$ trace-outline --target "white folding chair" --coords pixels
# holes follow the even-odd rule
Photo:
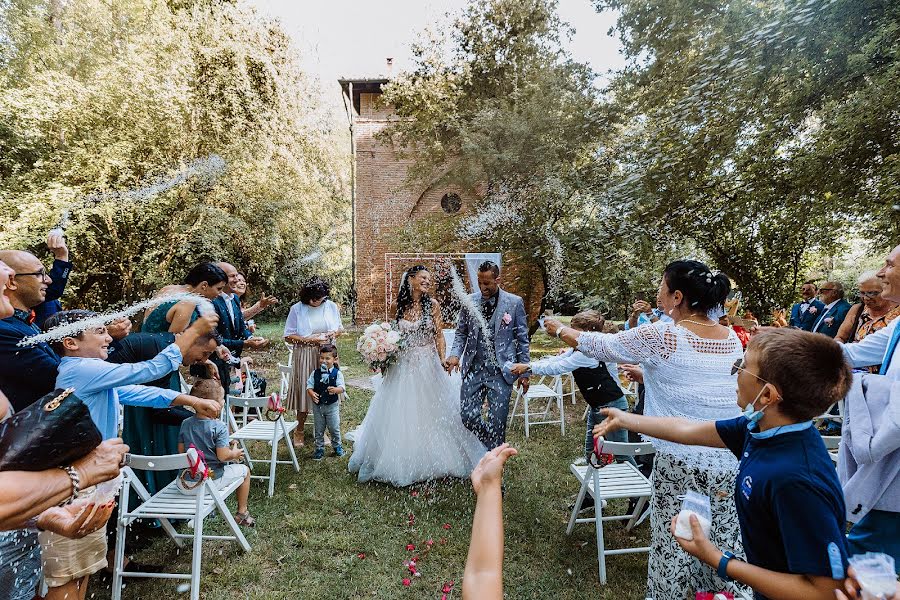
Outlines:
[[[626,531],[630,530],[637,525],[645,505],[652,494],[651,482],[630,462],[614,463],[598,469],[590,465],[570,465],[570,469],[581,484],[565,534],[570,535],[576,524],[593,522],[596,530],[596,539],[599,569],[599,580],[602,585],[607,581],[605,556],[610,555],[644,552],[649,552],[649,547],[637,547],[607,550],[604,545],[603,522],[614,520],[628,520]],[[601,439],[601,452],[621,456],[644,456],[655,452],[651,443],[609,442]],[[639,498],[631,514],[606,516],[602,515],[603,501],[621,498]],[[590,518],[577,518],[584,499],[588,493],[594,500],[594,516]]]
[[[562,375],[563,379],[568,382],[569,388],[569,392],[565,395],[571,395],[571,402],[574,406],[576,403],[576,385],[573,373],[569,372]]]
[[[204,479],[195,495],[188,495],[181,492],[174,481],[152,496],[136,476],[133,470],[159,471],[188,469],[197,459],[197,451],[192,448],[183,454],[160,456],[126,455],[119,507],[113,575],[112,600],[121,600],[124,577],[136,577],[166,579],[186,579],[190,581],[190,600],[199,600],[200,588],[202,545],[203,540],[223,540],[236,541],[246,553],[251,547],[224,502],[241,484],[240,478],[220,490],[211,479]],[[180,549],[184,539],[193,539],[191,570],[190,574],[160,573],[143,573],[124,570],[125,545],[128,527],[137,519],[158,519],[164,530]],[[232,535],[224,536],[203,534],[204,519],[214,511],[218,511],[229,527]],[[193,533],[181,534],[176,531],[171,523],[172,519],[189,520],[193,528]],[[128,511],[130,496],[132,489],[142,502],[135,510]]]
[[[824,413],[813,419],[817,426],[822,422],[828,420],[835,421],[839,421],[843,424],[845,412],[844,403],[844,399],[840,399],[836,404],[837,410],[837,414],[830,414],[830,411],[836,406],[834,405],[830,406]]]
[[[279,363],[277,364],[280,376],[280,383],[279,394],[283,401],[286,399],[289,391],[292,371],[292,367],[290,364],[286,365]]]
[[[514,417],[524,417],[526,439],[530,434],[530,427],[534,425],[547,424],[560,424],[561,434],[565,436],[564,402],[563,398],[561,376],[553,376],[549,385],[544,383],[545,377],[541,377],[537,383],[531,385],[525,394],[521,388],[517,388],[515,402],[509,417],[510,422]],[[546,400],[546,405],[542,412],[532,412],[529,405],[532,400]],[[559,419],[550,418],[550,409],[555,403],[559,413]],[[517,411],[521,401],[523,409],[521,413]],[[534,420],[535,417],[543,420]]]
[[[272,497],[274,492],[276,464],[292,464],[296,472],[299,472],[299,464],[291,440],[290,433],[299,426],[297,421],[285,421],[281,413],[275,420],[268,420],[264,414],[269,401],[267,397],[248,398],[228,395],[226,405],[230,408],[226,410],[232,432],[229,439],[238,442],[244,451],[245,459],[252,473],[255,462],[269,463],[269,475],[251,475],[251,478],[268,480],[268,496]],[[269,459],[253,459],[247,446],[247,441],[263,441],[271,444],[271,454]],[[278,461],[278,446],[283,441],[288,449],[291,461]],[[243,424],[240,424],[231,407],[243,407]],[[248,421],[252,409],[259,416],[254,421]]]
[[[241,373],[244,377],[244,379],[241,396],[251,398],[258,396],[258,391],[254,385],[249,364],[245,362],[241,362]]]
[[[288,355],[287,366],[292,366],[293,362],[294,345],[286,343],[285,341],[285,345],[288,351]]]
[[[838,461],[839,451],[841,440],[841,436],[833,436],[821,435],[822,438],[832,460],[836,465]]]

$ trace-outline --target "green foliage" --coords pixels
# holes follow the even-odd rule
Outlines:
[[[250,9],[224,2],[173,3],[133,0],[112,3],[95,0],[50,1],[10,0],[0,8],[0,75],[0,246],[40,250],[46,231],[72,206],[67,234],[77,268],[65,297],[68,304],[95,307],[145,297],[162,285],[179,280],[192,264],[203,259],[227,259],[246,272],[252,286],[289,291],[314,270],[335,277],[339,293],[346,286],[348,257],[344,247],[328,254],[329,264],[304,259],[323,238],[349,221],[347,182],[349,145],[335,115],[323,105],[318,84],[299,71],[295,50],[277,23],[265,20]],[[198,177],[144,201],[115,200],[84,202],[94,192],[127,190],[172,175],[192,161],[213,154],[224,157],[227,169],[218,177]]]
[[[895,206],[900,202],[900,123],[895,115],[900,93],[900,4],[875,0],[730,1],[722,3],[685,2],[681,0],[595,0],[596,6],[619,11],[618,29],[631,63],[612,83],[611,92],[620,113],[630,115],[618,144],[619,183],[613,193],[636,220],[656,229],[660,236],[692,238],[713,262],[737,281],[754,312],[789,303],[796,294],[797,284],[813,266],[810,250],[828,254],[840,252],[846,235],[861,227],[863,237],[883,244],[898,237],[900,222]]]

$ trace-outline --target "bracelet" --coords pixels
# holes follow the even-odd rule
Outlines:
[[[560,326],[556,333],[556,336],[558,339],[561,338],[561,334],[564,328],[564,326]]]
[[[70,479],[72,487],[72,491],[71,496],[59,504],[59,506],[65,506],[72,503],[78,496],[80,491],[80,476],[76,468],[70,465],[68,466],[62,466],[58,467],[66,472]]]
[[[733,579],[727,575],[727,565],[730,560],[736,557],[732,552],[725,550],[718,564],[717,571],[718,576],[725,581],[733,581]]]

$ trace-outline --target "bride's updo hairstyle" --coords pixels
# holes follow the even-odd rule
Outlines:
[[[413,304],[413,300],[411,286],[409,282],[410,278],[415,276],[420,272],[429,270],[423,265],[415,265],[407,270],[402,277],[401,284],[398,294],[396,319],[400,320],[408,309]],[[420,298],[420,302],[422,309],[423,318],[428,319],[431,314],[431,298],[428,294],[423,293]]]
[[[663,276],[671,294],[677,290],[682,293],[686,306],[692,311],[704,313],[708,313],[713,309],[723,305],[731,289],[730,279],[720,272],[712,272],[708,266],[701,262],[693,260],[679,260],[671,262],[665,269]]]

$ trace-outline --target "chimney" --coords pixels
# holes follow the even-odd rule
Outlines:
[[[388,78],[392,78],[393,63],[393,59],[392,57],[388,57],[387,59],[386,57],[386,73]]]

